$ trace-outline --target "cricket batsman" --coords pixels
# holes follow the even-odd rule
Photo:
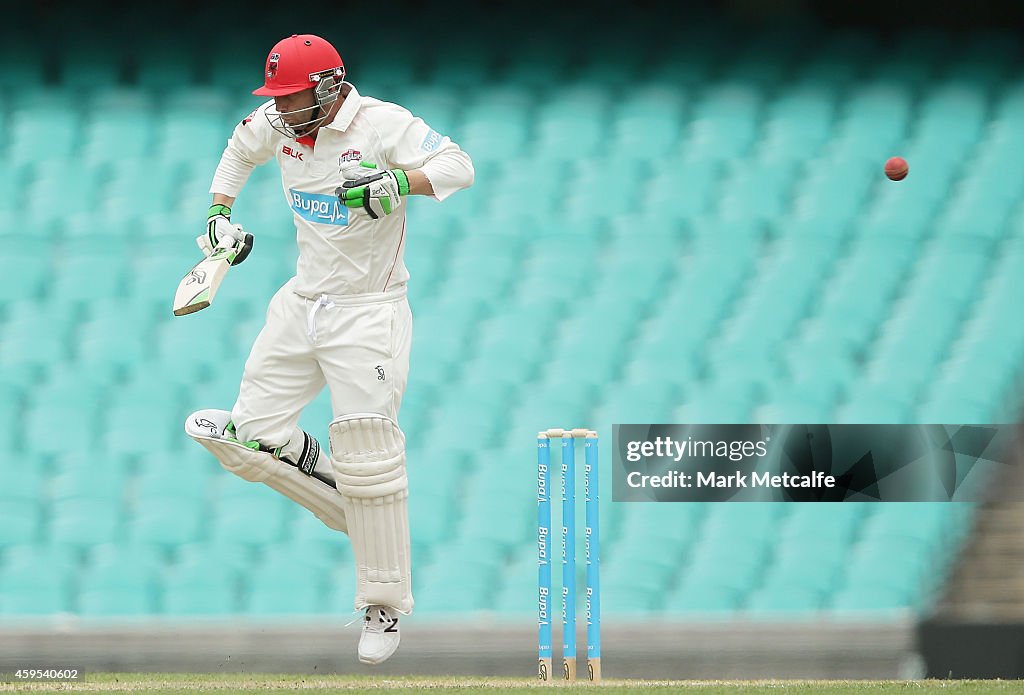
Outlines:
[[[323,37],[295,34],[277,43],[266,58],[264,84],[252,93],[271,98],[239,123],[228,142],[213,178],[207,228],[197,241],[207,255],[216,247],[234,246],[240,249],[232,263],[241,263],[253,248],[253,237],[231,221],[231,207],[254,168],[275,158],[280,169],[285,201],[293,211],[299,251],[296,273],[272,298],[263,327],[246,362],[237,400],[231,411],[208,409],[190,415],[185,430],[215,455],[226,469],[249,481],[260,481],[310,510],[328,526],[347,534],[352,544],[357,578],[355,609],[366,610],[357,655],[362,663],[380,664],[391,656],[399,646],[398,616],[413,611],[405,438],[397,419],[408,376],[412,320],[405,290],[409,276],[403,260],[406,230],[405,196],[422,195],[441,201],[474,182],[472,160],[455,143],[400,106],[360,94],[345,78],[345,67],[337,50]],[[322,450],[316,438],[297,427],[301,412],[325,386],[329,387],[334,419],[329,428],[329,453]]]

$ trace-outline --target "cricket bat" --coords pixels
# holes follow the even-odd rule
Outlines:
[[[194,266],[179,283],[174,299],[173,312],[174,316],[184,316],[198,311],[210,306],[222,281],[230,268],[233,261],[242,247],[243,241],[238,241],[232,246],[215,248],[212,253]]]

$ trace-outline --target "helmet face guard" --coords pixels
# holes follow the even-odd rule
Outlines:
[[[313,88],[315,103],[311,106],[286,112],[267,110],[265,115],[271,127],[278,132],[293,139],[311,134],[327,119],[332,107],[340,95],[345,73],[345,67],[341,66],[309,74],[309,85],[298,90]],[[285,119],[286,115],[293,117],[298,114],[306,120],[291,126]]]

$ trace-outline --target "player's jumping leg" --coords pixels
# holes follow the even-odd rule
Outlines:
[[[344,498],[347,521],[357,568],[356,609],[367,609],[357,655],[362,663],[380,664],[398,649],[400,638],[398,627],[399,613],[408,614],[412,609],[408,506],[408,484],[405,465],[405,438],[397,423],[389,417],[376,414],[357,414],[338,417],[330,426],[330,442],[337,486]]]
[[[269,306],[266,323],[256,340],[246,363],[238,398],[230,414],[221,410],[203,410],[191,416],[185,425],[188,433],[214,454],[226,469],[248,480],[262,482],[309,509],[329,527],[345,531],[342,497],[333,488],[334,478],[331,463],[314,438],[302,431],[297,425],[301,411],[323,388],[325,379],[313,353],[313,347],[307,332],[306,300],[292,293],[290,281],[276,293]]]
[[[305,445],[296,452],[271,452],[261,448],[258,442],[241,442],[233,437],[230,414],[225,410],[207,409],[191,414],[185,424],[186,433],[212,453],[225,469],[249,481],[263,483],[309,510],[330,528],[348,533],[342,500],[336,489],[333,474],[324,464],[326,459],[313,439],[306,435],[298,440]]]

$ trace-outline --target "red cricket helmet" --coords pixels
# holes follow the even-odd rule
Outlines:
[[[293,35],[278,42],[269,53],[266,61],[264,86],[253,91],[253,95],[266,96],[278,96],[290,94],[307,89],[318,87],[323,78],[332,77],[338,86],[343,81],[345,73],[344,64],[337,50],[326,39],[310,34]]]

